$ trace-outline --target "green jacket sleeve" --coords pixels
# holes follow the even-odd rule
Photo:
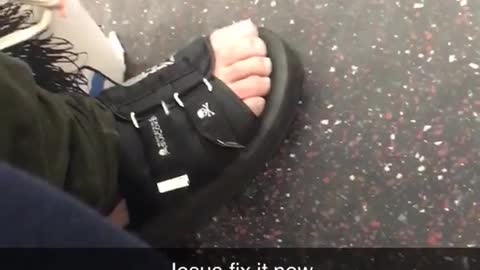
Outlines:
[[[115,123],[112,114],[99,106],[95,99],[77,94],[55,94],[47,91],[36,85],[31,71],[25,63],[0,53],[0,162],[5,162],[44,179],[53,185],[69,193],[105,214],[112,209],[118,195],[117,176],[118,166],[117,141],[118,135],[115,129]]]

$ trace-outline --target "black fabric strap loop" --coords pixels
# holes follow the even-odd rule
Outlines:
[[[193,67],[188,64],[185,60],[175,60],[174,64],[166,66],[165,68],[161,69],[161,72],[157,72],[156,75],[160,81],[166,83],[164,84],[168,84],[180,79],[182,79],[188,75],[189,74],[196,71]]]
[[[204,77],[197,71],[195,70],[187,74],[183,78],[170,82],[172,88],[182,96],[187,95],[192,89],[200,84],[203,84],[203,81]]]
[[[205,84],[204,80],[206,80],[192,65],[188,65],[186,61],[179,61],[181,62],[166,67],[155,75],[159,80],[159,88],[145,93],[145,95],[136,97],[133,102],[122,105],[117,109],[119,113],[125,116],[133,112],[140,118],[142,118],[144,113],[161,106],[163,102],[169,106],[174,105],[175,101],[174,95],[177,94],[181,98],[188,95],[194,89],[202,84]]]
[[[174,91],[170,84],[165,86],[161,87],[156,91],[135,102],[128,105],[125,105],[119,108],[119,112],[124,115],[130,114],[132,111],[136,114],[138,118],[142,118],[146,112],[148,112],[160,107],[161,109],[162,101],[167,103],[171,103],[172,98]]]

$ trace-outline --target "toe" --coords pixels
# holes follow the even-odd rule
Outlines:
[[[212,43],[215,41],[220,41],[220,43],[230,42],[236,40],[240,37],[254,37],[259,35],[258,30],[255,24],[250,20],[246,20],[215,30],[211,35],[211,39]]]
[[[228,84],[244,79],[250,76],[259,76],[266,77],[270,75],[272,71],[272,63],[270,59],[266,57],[252,57],[245,60],[239,61],[227,67],[219,68],[215,73],[219,78]]]
[[[222,44],[217,44],[211,43],[215,54],[216,64],[222,66],[228,66],[233,64],[238,61],[244,60],[253,57],[265,57],[267,54],[267,49],[266,45],[264,41],[258,37],[247,37],[239,39],[237,42],[228,45]]]
[[[265,107],[265,103],[266,103],[265,99],[261,97],[253,97],[244,100],[245,104],[249,107],[256,116],[260,116],[262,113]]]
[[[271,81],[269,77],[251,76],[249,77],[235,82],[229,85],[232,90],[240,99],[244,99],[254,97],[263,97],[267,96],[270,90],[271,85]]]

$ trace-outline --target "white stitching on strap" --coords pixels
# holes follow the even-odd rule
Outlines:
[[[170,115],[170,112],[166,103],[162,100],[161,103],[162,106],[164,111],[167,116]]]
[[[183,108],[185,107],[184,104],[179,97],[179,93],[177,92],[176,91],[173,95],[174,98],[176,102],[179,106]]]
[[[205,85],[206,85],[209,92],[212,92],[213,91],[213,87],[209,81],[205,78],[203,78],[203,81]]]
[[[136,118],[135,113],[136,112],[131,112],[130,115],[131,119],[133,124],[137,129],[140,128],[140,127]]]

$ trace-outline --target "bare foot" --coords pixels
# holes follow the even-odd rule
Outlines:
[[[125,200],[122,200],[115,208],[112,212],[108,217],[108,218],[113,224],[122,228],[129,224],[129,214],[127,206]]]

